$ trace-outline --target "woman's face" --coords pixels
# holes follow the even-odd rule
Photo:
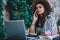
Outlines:
[[[43,14],[45,10],[44,11],[44,6],[41,4],[37,4],[36,7],[36,13],[37,11],[38,15],[42,15]]]

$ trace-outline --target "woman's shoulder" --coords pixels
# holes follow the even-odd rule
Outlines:
[[[51,20],[55,20],[55,18],[53,16],[49,15],[48,16],[47,14],[46,19]]]

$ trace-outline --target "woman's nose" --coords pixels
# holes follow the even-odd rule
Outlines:
[[[39,10],[38,8],[36,12],[37,12],[38,14]]]
[[[38,10],[40,9],[39,7]]]
[[[37,11],[39,12],[40,10],[38,7]]]

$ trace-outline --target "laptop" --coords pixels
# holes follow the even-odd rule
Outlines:
[[[5,21],[5,26],[7,35],[6,40],[26,40],[25,30],[27,29],[25,29],[24,20],[11,20],[9,21]]]

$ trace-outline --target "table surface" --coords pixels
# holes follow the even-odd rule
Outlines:
[[[36,37],[27,36],[27,40],[53,40],[54,37],[55,39],[58,35],[59,37],[58,33],[57,35],[45,36],[34,36]]]
[[[48,38],[43,38],[33,37],[27,37],[27,40],[52,40]]]
[[[30,40],[51,40],[56,37],[60,35],[58,34],[56,35],[49,36],[41,37],[43,36],[34,37],[30,37],[28,36],[27,39]],[[27,29],[26,31],[26,35],[28,35],[28,31]]]

